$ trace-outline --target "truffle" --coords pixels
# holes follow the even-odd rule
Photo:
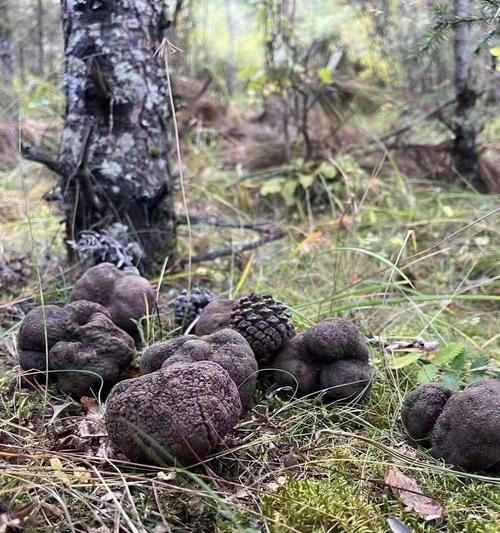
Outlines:
[[[87,270],[74,286],[70,297],[70,301],[87,300],[100,304],[108,310],[114,323],[126,332],[136,340],[140,339],[140,332],[136,322],[153,311],[155,304],[155,294],[149,282],[134,270],[121,271],[111,263],[102,263]]]
[[[430,432],[431,453],[434,457],[443,459],[448,463],[469,471],[487,471],[498,472],[500,468],[500,380],[493,379],[480,382],[467,388],[461,392],[449,394],[448,400],[444,401],[444,394],[440,397],[436,395],[437,388],[430,394],[428,385],[423,385],[408,395],[404,403],[404,422],[411,436],[415,438],[424,433],[417,418],[423,418],[428,426],[434,416],[435,422]],[[413,408],[418,402],[422,402],[418,409]],[[443,408],[438,413],[440,401]],[[427,399],[428,411],[424,410]]]
[[[446,403],[453,393],[438,383],[429,383],[421,386],[407,395],[403,403],[401,414],[403,424],[411,437],[416,440],[424,440],[429,438],[437,418],[442,411]]]
[[[239,389],[242,404],[247,407],[255,391],[258,366],[252,350],[246,340],[238,333],[230,329],[224,329],[210,335],[200,337],[193,335],[189,335],[172,339],[154,344],[144,352],[140,362],[140,369],[142,374],[147,374],[176,363],[185,362],[212,361],[223,367],[228,373]]]
[[[200,336],[207,335],[228,327],[231,320],[231,313],[236,306],[238,301],[226,299],[217,299],[208,304],[201,312],[197,323],[195,327],[195,333]]]
[[[300,396],[323,392],[323,397],[328,401],[354,400],[363,396],[368,389],[372,376],[372,370],[368,362],[369,354],[355,325],[345,320],[329,318],[312,327],[308,331],[293,338],[287,343],[273,361],[274,379],[279,386],[289,386]]]
[[[26,370],[52,371],[50,375],[56,379],[60,388],[69,394],[80,395],[88,394],[89,390],[100,385],[104,381],[115,381],[120,379],[133,358],[134,348],[133,339],[114,324],[108,311],[100,305],[90,301],[77,301],[62,307],[51,305],[35,308],[27,314],[21,326],[18,339],[20,367]],[[47,346],[46,348],[45,326],[47,333]]]
[[[241,405],[237,387],[226,371],[216,363],[205,361],[194,363],[177,363],[141,377],[124,381],[114,387],[107,401],[105,419],[109,436],[114,446],[132,461],[177,464],[188,466],[204,460],[217,447],[228,432],[234,427],[241,413]]]

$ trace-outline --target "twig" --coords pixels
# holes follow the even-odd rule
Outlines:
[[[281,230],[277,232],[250,243],[248,243],[238,246],[224,248],[210,252],[198,254],[191,258],[191,263],[198,263],[207,261],[211,261],[218,258],[232,255],[255,249],[268,243],[282,239],[287,234]],[[180,261],[181,266],[185,263],[185,259]]]
[[[213,217],[203,218],[205,217],[190,217],[190,221],[192,225],[203,225],[217,227],[249,230],[268,235],[276,235],[276,229],[269,227],[265,227],[264,223],[256,224],[234,222]],[[187,225],[187,219],[183,216],[179,216],[177,222],[178,225]]]
[[[22,144],[21,149],[22,156],[26,159],[32,161],[45,165],[47,168],[61,176],[63,175],[62,170],[56,158],[52,157],[49,153],[39,146],[27,144]]]

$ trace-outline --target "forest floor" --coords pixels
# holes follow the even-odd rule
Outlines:
[[[213,216],[242,223],[261,222],[285,230],[285,238],[245,253],[198,264],[192,267],[192,284],[207,286],[221,296],[238,297],[252,291],[269,293],[289,305],[297,331],[329,315],[353,319],[369,340],[375,377],[369,396],[360,404],[325,405],[318,399],[283,398],[261,385],[252,407],[213,459],[190,472],[176,468],[151,468],[110,461],[99,456],[103,438],[99,404],[89,401],[79,403],[49,387],[26,387],[16,363],[16,337],[23,311],[43,294],[45,303],[65,302],[73,275],[65,263],[60,214],[40,198],[53,186],[49,176],[31,164],[0,175],[1,254],[17,267],[17,276],[2,287],[0,310],[0,499],[10,510],[10,518],[21,520],[30,531],[106,532],[257,531],[277,532],[499,532],[500,514],[500,479],[486,474],[465,474],[431,457],[425,448],[408,439],[401,426],[399,414],[404,395],[422,380],[422,368],[432,363],[434,355],[422,352],[417,360],[398,366],[386,346],[395,341],[412,341],[419,336],[439,343],[445,361],[436,366],[434,379],[456,389],[485,376],[498,375],[500,364],[500,336],[498,329],[500,290],[500,216],[497,197],[481,195],[447,184],[406,179],[395,169],[380,175],[345,171],[343,186],[349,193],[306,194],[287,207],[278,193],[263,188],[264,182],[242,180],[235,171],[220,170],[213,148],[193,142],[187,162],[186,190],[191,216]],[[243,243],[255,238],[251,231],[193,225],[191,238],[183,225],[179,232],[179,257]],[[154,280],[165,302],[171,302],[175,290],[186,287],[189,273],[181,270]],[[172,310],[162,308],[163,330],[173,331]],[[411,478],[419,485],[402,492],[394,477],[404,484]],[[158,340],[159,330],[147,337],[147,343]],[[178,212],[183,213],[185,205],[179,197]]]

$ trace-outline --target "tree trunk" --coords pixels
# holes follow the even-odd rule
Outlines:
[[[64,75],[66,110],[59,155],[59,171],[63,178],[63,206],[66,217],[66,231],[68,239],[75,239],[82,230],[102,230],[117,222],[127,226],[131,242],[138,243],[142,251],[141,266],[150,271],[172,253],[175,240],[175,218],[172,199],[172,180],[168,164],[168,144],[167,125],[170,115],[165,69],[161,58],[155,53],[161,42],[165,19],[162,0],[63,0],[63,21],[65,54]]]
[[[227,86],[229,95],[233,94],[235,87],[236,68],[235,47],[235,37],[232,0],[225,0],[226,16],[227,26],[229,38],[229,54],[227,78]]]
[[[34,73],[39,76],[43,76],[44,72],[45,62],[44,37],[44,10],[42,0],[37,0],[36,16],[37,24],[37,64],[34,70]]]
[[[2,77],[3,82],[8,86],[11,87],[14,70],[14,66],[12,54],[12,31],[10,19],[9,0],[0,0],[0,61]]]
[[[470,184],[482,192],[486,189],[480,176],[479,157],[477,143],[477,136],[479,132],[479,127],[473,116],[477,98],[477,94],[475,89],[472,68],[471,28],[470,23],[459,23],[455,35],[455,92],[456,96],[455,123],[454,131],[455,135],[454,144],[452,153],[455,167],[458,174]],[[470,0],[455,0],[455,16],[464,17],[470,14]]]

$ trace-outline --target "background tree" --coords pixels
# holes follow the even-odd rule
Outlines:
[[[87,0],[78,2],[63,1],[65,118],[57,159],[52,159],[35,147],[26,146],[25,156],[44,163],[61,176],[62,206],[65,214],[67,238],[76,242],[84,230],[104,231],[117,223],[127,228],[128,241],[139,245],[141,252],[141,264],[148,270],[172,252],[175,238],[175,221],[172,200],[172,181],[168,164],[168,125],[170,114],[165,70],[161,57],[155,54],[162,40],[166,21],[161,0],[136,0],[132,2],[102,2]]]

